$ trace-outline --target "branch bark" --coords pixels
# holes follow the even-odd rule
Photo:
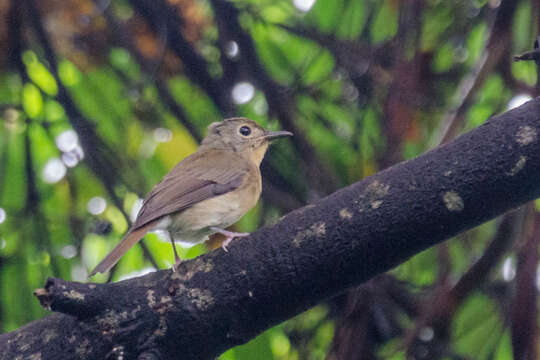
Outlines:
[[[485,124],[447,144],[410,161],[403,162],[343,189],[313,204],[290,213],[274,226],[261,229],[247,238],[238,239],[231,244],[227,253],[218,250],[183,264],[177,273],[166,270],[111,284],[83,284],[49,278],[44,289],[35,292],[42,304],[62,314],[55,314],[29,324],[16,331],[0,336],[0,359],[28,358],[55,359],[104,359],[111,358],[138,359],[152,357],[162,359],[212,359],[230,347],[244,343],[266,329],[401,263],[422,250],[540,196],[540,97],[522,106],[492,119]]]

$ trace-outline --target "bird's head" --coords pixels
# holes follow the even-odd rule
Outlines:
[[[269,131],[265,129],[252,120],[245,118],[230,118],[219,122],[215,122],[209,125],[206,136],[203,140],[201,146],[210,149],[234,151],[249,158],[259,165],[270,142],[278,138],[294,135],[290,132],[286,131]]]

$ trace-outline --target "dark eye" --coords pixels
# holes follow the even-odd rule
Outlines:
[[[239,133],[244,136],[249,136],[251,133],[251,128],[248,126],[243,126],[239,128]]]

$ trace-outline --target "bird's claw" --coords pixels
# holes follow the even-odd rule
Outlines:
[[[221,248],[226,252],[228,252],[227,246],[229,245],[232,240],[236,237],[245,237],[250,235],[250,233],[244,233],[234,232],[215,227],[211,227],[211,231],[212,230],[225,236],[226,238],[222,243]]]

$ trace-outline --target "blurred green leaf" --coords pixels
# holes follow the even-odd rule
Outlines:
[[[69,87],[73,86],[77,84],[81,81],[81,75],[77,68],[76,68],[74,64],[66,60],[62,60],[59,64],[58,72],[61,80],[64,84]]]
[[[25,63],[29,78],[47,94],[53,96],[57,94],[58,89],[55,78],[44,65],[37,61],[36,57],[32,52],[32,55],[28,55],[29,51],[22,55]]]
[[[365,1],[348,1],[348,4],[344,5],[347,6],[343,12],[343,17],[339,23],[337,24],[336,35],[341,38],[353,40],[359,37],[363,30],[366,23],[368,17],[367,6]]]
[[[25,203],[26,197],[26,187],[27,179],[24,172],[25,157],[24,144],[24,134],[11,133],[9,137],[8,145],[6,149],[6,160],[5,173],[2,177],[3,181],[1,183],[3,186],[0,193],[2,207],[13,211],[22,209]]]
[[[473,66],[483,54],[484,50],[485,52],[484,45],[486,40],[486,36],[487,28],[486,24],[482,22],[474,27],[469,34],[466,41],[466,48],[468,56],[467,57],[466,62],[469,66]]]
[[[497,309],[491,300],[483,295],[476,294],[467,301],[457,314],[452,325],[453,329],[452,334],[457,353],[465,354],[476,359],[487,359],[493,345],[498,342],[498,338],[502,335],[503,325],[498,316]]]
[[[445,43],[437,49],[437,51],[433,60],[433,65],[432,67],[435,72],[444,72],[449,70],[454,64],[454,50],[453,46],[449,43]]]
[[[22,95],[22,102],[23,108],[27,115],[32,118],[35,118],[42,114],[43,106],[43,99],[41,93],[37,87],[30,83],[24,84]]]
[[[398,19],[397,2],[390,0],[384,0],[377,13],[371,25],[370,33],[372,42],[375,44],[383,42],[388,40],[396,34],[398,26]]]
[[[49,99],[47,99],[44,106],[44,115],[46,120],[50,122],[54,122],[62,120],[65,120],[65,112],[63,107],[56,101]]]
[[[537,68],[534,62],[526,61],[519,61],[517,62],[512,62],[511,66],[512,74],[516,79],[522,81],[527,84],[531,86],[536,85],[537,77]]]
[[[518,5],[517,9],[514,15],[514,19],[511,33],[513,37],[512,40],[513,51],[522,52],[531,49],[533,46],[534,40],[531,36],[531,24],[533,11],[531,7],[531,3],[527,1],[521,1]]]
[[[328,33],[335,29],[340,21],[343,11],[343,7],[344,1],[340,0],[335,1],[316,1],[314,5],[308,15],[309,19],[315,22],[317,26],[321,32]]]
[[[438,46],[444,33],[451,25],[454,19],[450,2],[440,2],[440,6],[436,7],[431,7],[423,11],[422,18],[421,46],[423,51],[428,51],[436,49],[441,50]]]

